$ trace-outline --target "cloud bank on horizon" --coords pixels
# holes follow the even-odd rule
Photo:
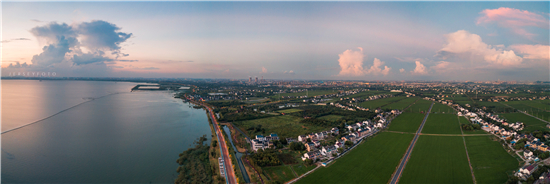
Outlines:
[[[26,26],[8,26],[22,24],[15,17],[12,24],[8,18],[5,25],[8,29],[2,41],[4,52],[2,71],[63,71],[74,76],[159,77],[243,78],[259,75],[269,78],[396,80],[406,79],[447,80],[491,80],[495,79],[514,80],[548,80],[550,56],[548,33],[550,25],[548,11],[532,10],[547,2],[515,3],[519,7],[495,6],[496,2],[484,8],[482,3],[465,3],[463,9],[450,5],[440,6],[456,13],[418,15],[417,10],[402,8],[414,2],[402,2],[377,10],[377,3],[365,2],[352,4],[344,3],[290,3],[298,8],[286,11],[284,3],[264,2],[272,6],[261,6],[241,2],[232,9],[230,4],[218,2],[173,2],[166,5],[151,3],[143,18],[131,8],[111,8],[136,18],[104,17],[92,11],[107,5],[100,3],[90,3],[98,6],[81,7],[74,11],[70,6],[65,8],[73,13],[87,12],[86,17],[75,20],[59,20],[47,13],[26,17]],[[164,8],[188,8],[188,4],[206,7],[204,12],[196,11],[179,11],[183,13],[158,12]],[[5,4],[6,15],[24,14],[24,12],[10,12],[10,6],[16,7],[17,3]],[[31,48],[24,54],[16,53],[23,48]],[[381,15],[379,19],[370,18],[372,14]],[[45,20],[58,20],[53,22],[37,20],[43,16]],[[307,8],[309,12],[302,12],[299,8]],[[343,13],[340,9],[344,9],[353,14]],[[420,6],[437,2],[423,2]],[[24,35],[16,27],[27,31]],[[33,47],[38,41],[40,48]],[[526,10],[527,5],[532,5],[530,10]],[[472,4],[478,8],[469,8]]]

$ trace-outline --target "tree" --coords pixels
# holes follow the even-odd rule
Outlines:
[[[288,143],[286,139],[287,138],[281,138],[280,141],[283,145],[287,145]]]
[[[295,151],[302,151],[306,149],[304,145],[300,142],[292,142],[290,145],[290,150]]]
[[[519,142],[521,143],[516,143],[514,146],[515,149],[518,150],[523,149],[525,145],[523,142]]]
[[[343,148],[339,148],[337,149],[338,153],[341,153],[345,150]]]
[[[347,146],[352,146],[353,144],[354,143],[350,141],[346,141],[345,144]]]
[[[306,159],[305,161],[305,165],[307,165],[308,166],[313,165],[314,161],[310,159]]]
[[[310,143],[308,142],[312,142],[310,138],[307,138],[307,142]]]

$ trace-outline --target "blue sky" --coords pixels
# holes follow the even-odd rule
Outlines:
[[[543,2],[85,2],[3,2],[2,7],[3,16],[2,47],[2,74],[17,71],[55,71],[60,76],[157,77],[245,78],[253,76],[276,79],[348,79],[371,80],[407,80],[412,79],[437,80],[549,80],[548,56],[549,34],[548,22],[549,2]],[[51,28],[64,24],[71,34],[60,33]],[[69,45],[59,44],[69,40]],[[89,40],[101,40],[95,44]]]

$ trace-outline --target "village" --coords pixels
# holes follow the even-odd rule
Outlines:
[[[305,161],[309,159],[314,163],[322,161],[321,165],[325,166],[338,156],[346,152],[362,141],[366,137],[373,135],[388,125],[391,120],[402,112],[398,110],[391,110],[393,111],[379,113],[373,120],[369,120],[347,125],[343,131],[339,130],[339,128],[335,127],[330,130],[320,132],[312,133],[305,135],[300,135],[296,138],[285,138],[288,145],[295,144],[302,144],[308,152],[303,154],[302,159]],[[253,151],[257,151],[263,149],[275,148],[274,141],[279,141],[280,139],[276,133],[272,133],[268,136],[256,135],[255,139],[249,140]],[[323,140],[332,140],[334,144],[324,146],[319,142]]]

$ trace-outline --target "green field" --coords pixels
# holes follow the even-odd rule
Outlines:
[[[506,183],[508,177],[506,172],[514,170],[519,167],[519,162],[506,151],[498,141],[494,141],[495,138],[492,136],[475,136],[473,137],[465,137],[467,147],[470,159],[476,180],[479,183]]]
[[[329,121],[337,121],[343,118],[343,116],[337,115],[326,115],[318,118],[321,119]]]
[[[301,124],[300,121],[304,118],[288,115],[283,116],[277,116],[265,118],[251,120],[245,121],[238,121],[233,123],[237,126],[251,137],[253,137],[258,134],[264,134],[275,133],[282,137],[291,137],[295,138],[299,135],[302,135],[307,133],[324,131],[330,129],[330,127],[322,127],[318,126]],[[248,130],[249,128],[253,128],[259,125],[265,129],[265,133],[259,132],[254,131],[256,130]]]
[[[458,136],[420,136],[398,183],[473,183],[471,174],[463,142],[462,137]]]
[[[524,111],[532,115],[545,120],[550,121],[550,104],[548,100],[535,100],[531,101],[517,101],[503,102],[519,110]]]
[[[533,100],[531,101],[515,101],[503,102],[503,103],[513,106],[517,104],[525,105],[527,107],[521,108],[517,108],[524,111],[528,111],[531,109],[539,109],[543,111],[550,111],[550,102],[547,100]]]
[[[297,183],[356,183],[387,183],[409,145],[413,137],[413,134],[399,134],[386,132],[382,132],[371,139],[361,144],[353,150],[337,160],[326,168],[322,167],[298,181]]]
[[[277,111],[277,112],[282,113],[289,113],[300,112],[304,110],[293,108],[291,109],[286,109]]]
[[[417,101],[416,101],[411,107],[407,109],[407,112],[427,112],[429,109],[432,103],[432,101],[424,100],[425,99],[421,99]]]
[[[544,130],[550,130],[546,127],[546,123],[539,120],[530,116],[517,112],[519,113],[513,113],[499,114],[499,117],[506,119],[508,123],[523,122],[525,126],[524,131]]]
[[[455,113],[456,111],[451,107],[447,105],[436,102],[433,106],[431,112],[438,113]]]
[[[380,99],[367,101],[360,103],[359,106],[366,108],[372,109],[376,108],[381,107],[388,104],[399,101],[405,98],[407,98],[403,96],[399,96],[397,97],[393,97]]]
[[[294,174],[288,165],[281,165],[283,166],[264,167],[262,169],[269,177],[271,180],[276,181],[281,181],[286,182],[296,178]]]
[[[402,110],[410,105],[418,99],[418,97],[410,97],[403,99],[397,102],[391,103],[381,107],[384,109],[395,109]]]
[[[272,98],[276,98],[285,96],[295,96],[293,97],[301,96],[305,96],[306,94],[307,93],[308,96],[311,97],[319,95],[323,95],[327,94],[338,93],[338,90],[310,90],[306,92],[307,91],[292,93],[285,93],[277,94],[270,97]]]
[[[293,165],[292,168],[296,173],[299,177],[300,176],[313,169],[317,166],[315,165],[308,166],[306,167],[305,165],[301,164],[296,164],[298,165]]]
[[[423,128],[422,133],[429,134],[461,134],[460,127],[458,120],[457,115],[453,114],[435,114],[431,113],[428,117],[428,118]]]
[[[419,129],[419,127],[425,116],[425,115],[426,114],[405,112],[396,117],[391,123],[388,130],[391,131],[405,132],[414,133]]]
[[[458,96],[448,98],[451,99],[454,101],[469,101],[471,102],[470,98],[464,95],[465,96]]]

